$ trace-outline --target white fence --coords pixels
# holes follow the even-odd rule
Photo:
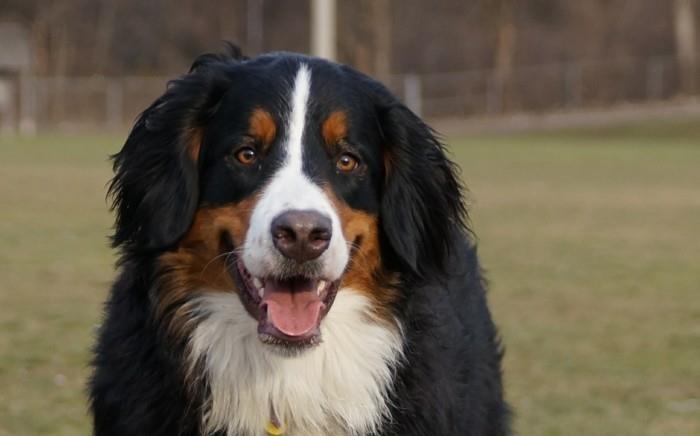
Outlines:
[[[396,75],[389,78],[389,86],[415,111],[429,118],[458,117],[515,112],[551,111],[568,108],[601,107],[619,103],[667,100],[680,93],[679,73],[675,58],[669,56],[644,59],[631,58],[608,61],[568,62],[520,67],[513,70],[510,80],[506,80],[493,70],[478,70],[417,75]],[[696,82],[700,85],[700,69]]]
[[[514,112],[551,111],[566,108],[602,107],[625,102],[659,101],[679,95],[678,69],[674,57],[651,58],[548,64],[514,68],[510,80],[505,80],[490,69],[440,73],[394,75],[384,79],[387,85],[415,111],[428,118],[463,117]],[[0,131],[30,133],[40,130],[121,130],[132,124],[136,116],[164,91],[167,82],[172,77],[24,77],[20,79],[0,81]]]
[[[137,115],[165,90],[169,77],[109,77],[93,76],[91,77],[23,77],[16,81],[16,92],[15,107],[19,115],[10,117],[11,120],[17,120],[17,127],[21,133],[33,133],[39,130],[120,130],[131,124]],[[5,131],[13,129],[6,127]]]

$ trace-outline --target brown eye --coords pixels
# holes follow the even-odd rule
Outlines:
[[[249,147],[243,147],[236,152],[235,156],[238,161],[242,164],[249,165],[255,162],[257,158],[256,152],[253,148]]]
[[[348,153],[343,153],[339,158],[336,163],[337,168],[341,171],[348,173],[353,171],[357,169],[359,165],[358,159],[352,155]]]

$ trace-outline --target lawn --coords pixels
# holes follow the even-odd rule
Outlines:
[[[604,129],[474,136],[449,141],[470,190],[472,224],[479,237],[480,253],[491,283],[490,301],[507,349],[505,364],[507,395],[516,412],[515,427],[520,435],[700,435],[700,122],[624,126]],[[115,260],[106,240],[112,222],[103,196],[110,173],[107,155],[117,150],[122,138],[103,136],[40,136],[32,139],[0,138],[0,436],[89,435],[84,389],[90,349]]]

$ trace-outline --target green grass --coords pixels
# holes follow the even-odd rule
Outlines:
[[[118,141],[104,138],[39,137],[34,139],[0,139],[0,435],[89,435],[84,386],[88,370],[89,350],[112,273],[113,257],[107,242],[110,220],[104,199],[105,184],[110,174],[106,154],[118,148]]]
[[[520,435],[700,435],[700,149],[700,122],[541,133],[480,136],[450,141],[469,187],[473,226],[479,236],[481,257],[491,282],[490,300],[507,348],[505,371],[508,398],[517,412],[515,427]],[[88,370],[89,352],[113,270],[113,256],[106,239],[111,223],[103,195],[111,172],[106,157],[119,148],[122,137],[42,136],[32,139],[0,138],[0,435],[89,435],[84,388]]]
[[[700,191],[700,123],[689,124],[624,127],[599,131],[576,131],[469,139],[453,142],[456,155],[472,193],[473,224],[479,236],[482,259],[491,281],[491,302],[507,348],[505,371],[508,396],[517,413],[516,427],[521,435],[700,435]],[[679,411],[683,405],[694,405],[686,412]]]

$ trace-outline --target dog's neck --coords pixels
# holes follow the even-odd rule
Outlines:
[[[248,314],[236,294],[205,293],[190,303],[193,316],[198,323],[192,334],[190,344],[190,364],[204,369],[209,389],[202,420],[205,433],[224,431],[231,435],[260,436],[270,420],[270,411],[274,410],[277,419],[286,426],[285,436],[338,434],[347,435],[366,435],[377,430],[388,413],[388,398],[394,371],[402,352],[402,337],[398,323],[391,325],[372,316],[370,301],[361,294],[349,289],[342,289],[321,326],[323,343],[294,357],[286,357],[272,350],[257,338],[257,322]]]

